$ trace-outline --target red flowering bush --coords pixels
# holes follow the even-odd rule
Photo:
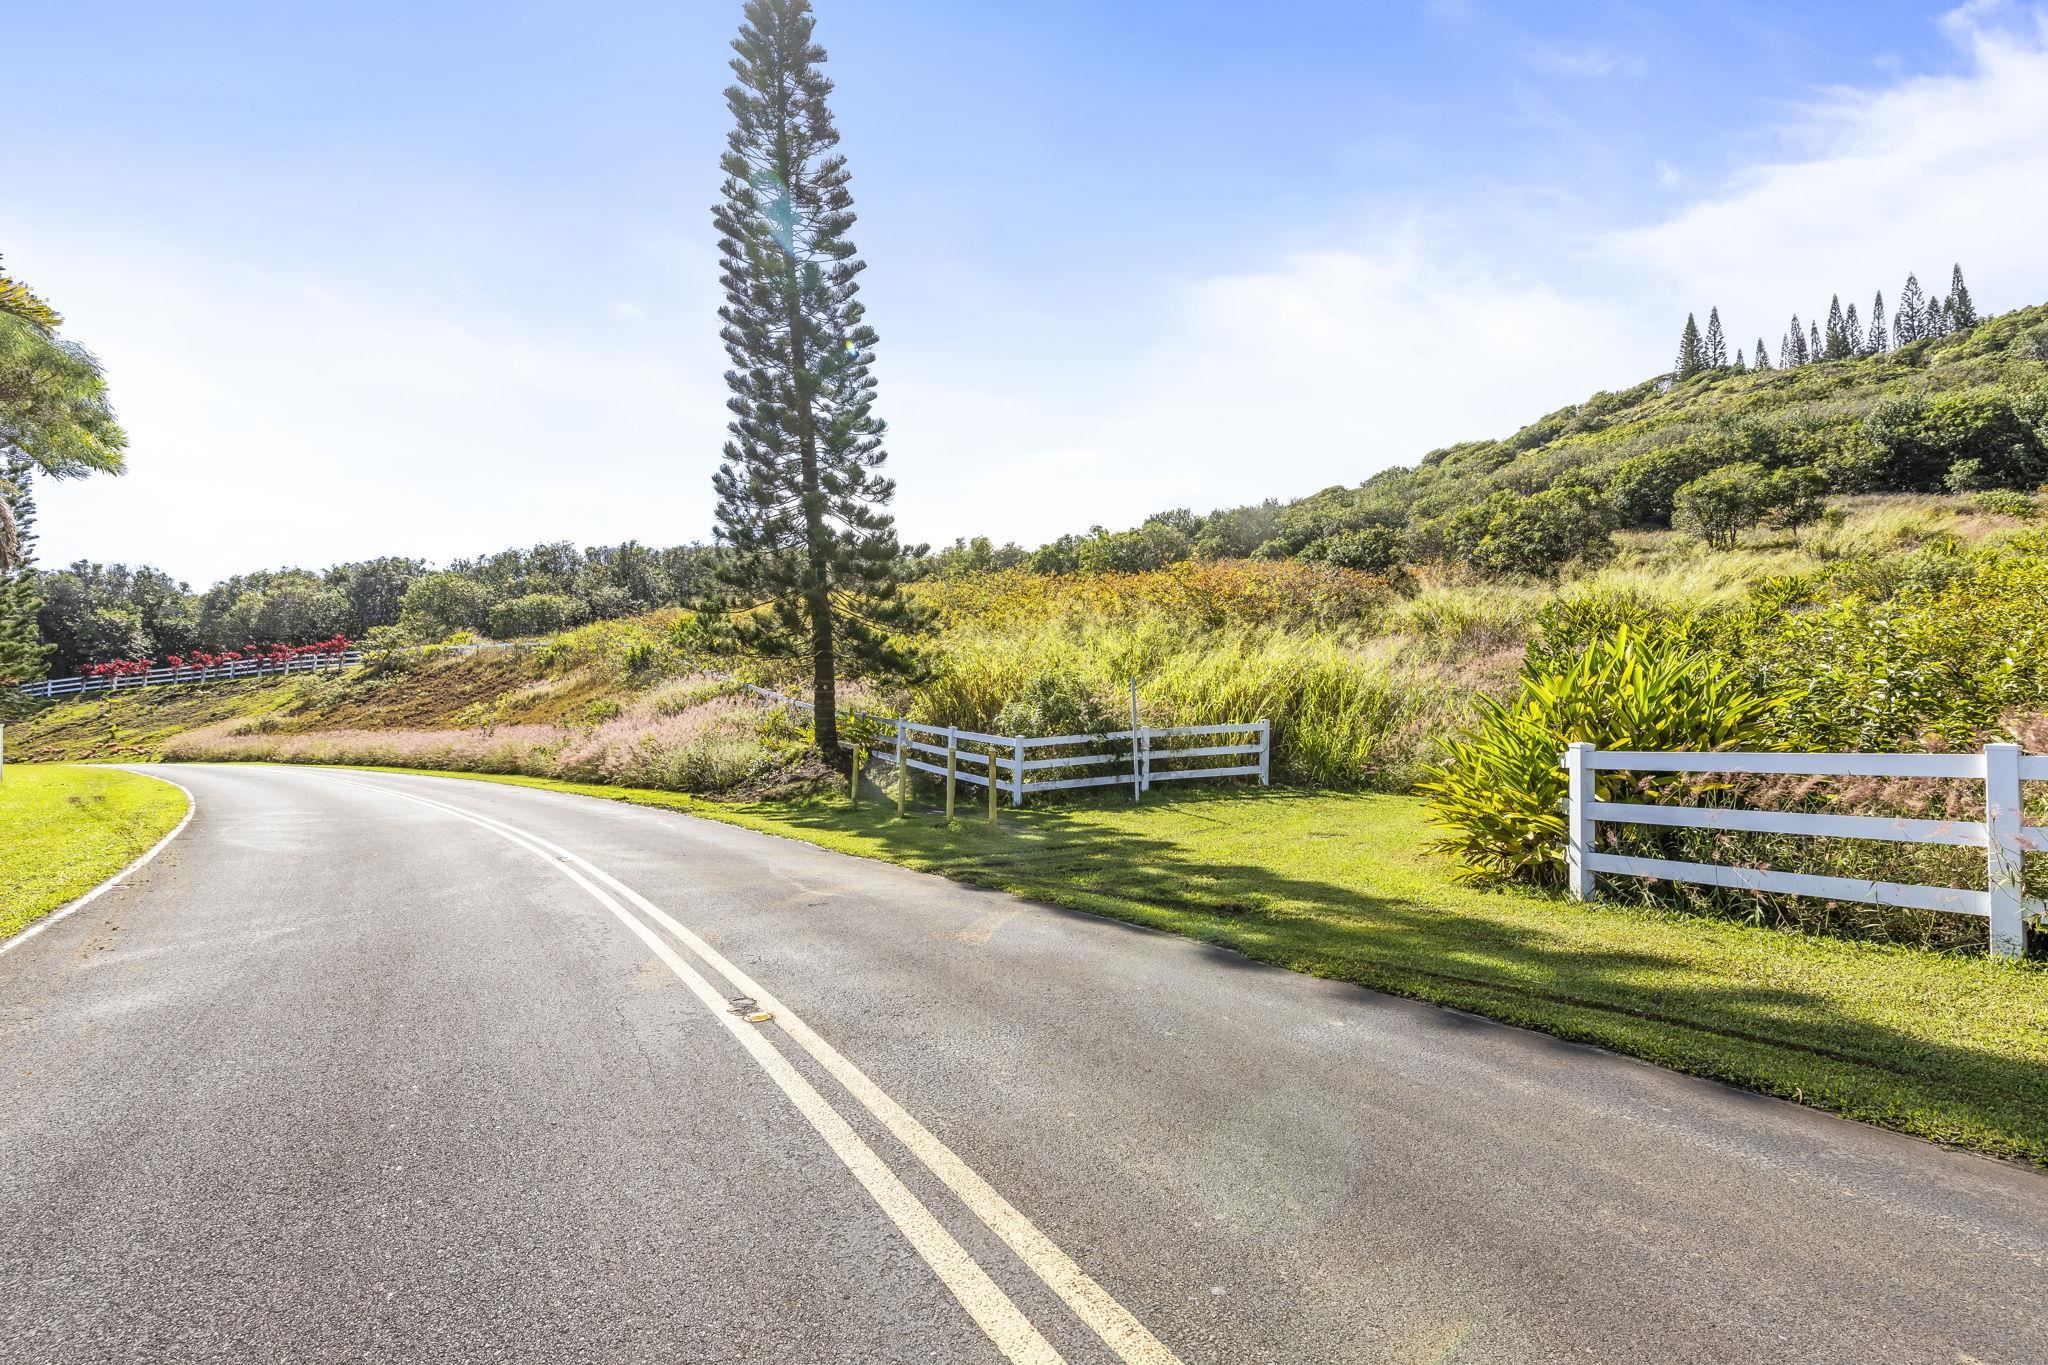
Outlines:
[[[250,644],[238,651],[232,649],[218,654],[196,650],[189,654],[166,656],[162,666],[181,673],[188,670],[207,670],[226,665],[248,661],[270,666],[284,666],[296,661],[336,661],[354,647],[349,637],[337,635],[321,641],[295,646],[274,643],[262,646]],[[85,665],[81,676],[96,680],[109,680],[146,675],[153,668],[152,661],[123,659]]]
[[[84,676],[92,678],[116,678],[146,674],[152,668],[149,660],[115,660],[84,667]]]

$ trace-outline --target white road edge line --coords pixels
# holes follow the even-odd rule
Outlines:
[[[848,1090],[1032,1270],[1126,1365],[1182,1365],[1179,1358],[1035,1225],[871,1079],[805,1023],[800,1016],[694,932],[616,878],[577,855],[525,830],[470,811],[455,811],[464,816],[515,833],[589,873],[655,920],[735,987],[774,1015],[784,1031]],[[441,804],[408,794],[392,792],[434,806]],[[373,783],[358,783],[385,791],[392,789]]]
[[[33,938],[56,923],[88,905],[121,883],[132,874],[153,860],[187,827],[197,810],[196,796],[182,784],[157,774],[120,765],[104,765],[166,783],[176,788],[186,796],[187,810],[177,825],[145,853],[96,887],[67,904],[45,915],[15,935],[0,943],[0,955],[4,955]]]
[[[652,930],[570,863],[588,865],[516,827],[382,785],[343,780],[349,784],[455,815],[533,853],[589,893],[654,952],[771,1077],[1005,1357],[1018,1365],[1065,1365],[1064,1359],[985,1271],[839,1113],[759,1030],[733,1014],[726,998]]]

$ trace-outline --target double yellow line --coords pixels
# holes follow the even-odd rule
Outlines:
[[[1181,1365],[1179,1359],[1057,1245],[887,1093],[775,996],[688,927],[591,862],[530,831],[503,821],[377,783],[343,778],[337,780],[432,809],[476,825],[537,856],[603,906],[654,953],[773,1080],[1003,1355],[1017,1365],[1064,1365],[1060,1353],[832,1104],[772,1042],[767,1030],[774,1027],[817,1063],[894,1136],[1029,1268],[1126,1365]],[[755,1025],[728,1008],[730,998],[750,997],[773,1021]],[[652,926],[658,926],[732,988],[724,993]]]

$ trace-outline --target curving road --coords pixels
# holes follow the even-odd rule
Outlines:
[[[17,1362],[1022,1362],[1982,1362],[2048,1361],[2048,1178],[1462,1015],[1257,966],[1203,946],[684,816],[535,791],[429,778],[288,768],[170,768],[198,800],[192,824],[151,866],[0,958],[0,1361]]]

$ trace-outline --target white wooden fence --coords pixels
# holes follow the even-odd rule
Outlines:
[[[358,649],[330,654],[297,656],[283,660],[256,658],[229,661],[207,666],[159,667],[126,676],[86,677],[74,676],[18,685],[21,694],[48,699],[91,692],[129,690],[147,686],[214,681],[274,674],[297,673],[352,666],[361,663],[364,657]]]
[[[872,758],[983,788],[990,786],[989,761],[993,759],[996,789],[1019,808],[1034,793],[1094,787],[1129,786],[1136,800],[1156,782],[1250,776],[1270,785],[1271,725],[1267,720],[1199,726],[1151,727],[1086,735],[1006,736],[849,712],[893,737],[893,746],[879,743],[871,751]],[[809,701],[748,684],[745,690],[767,701],[804,710],[813,709]],[[1045,751],[1063,748],[1099,749],[1106,745],[1127,746],[1124,753],[1049,754]],[[962,760],[978,760],[980,773]]]
[[[280,661],[256,657],[206,666],[158,667],[126,676],[56,678],[17,685],[20,694],[47,699],[80,694],[131,690],[139,687],[177,685],[358,666],[368,657],[359,648],[330,654],[300,656]],[[407,646],[399,652],[410,654],[465,654],[483,651],[531,649],[530,641],[484,641],[471,644]]]
[[[2022,878],[2025,853],[2048,850],[2048,829],[2022,823],[2021,782],[2048,779],[2048,756],[2025,756],[2015,744],[1992,744],[1976,754],[1672,752],[1604,751],[1584,743],[1570,745],[1561,758],[1568,775],[1567,863],[1570,893],[1580,900],[1595,896],[1595,874],[1604,873],[1979,916],[1988,919],[1992,955],[2017,958],[2027,951],[2027,920],[2043,916],[2044,902],[2024,896]],[[1596,851],[1595,836],[1600,823],[1627,824],[1918,843],[1986,849],[1988,889],[1981,891],[1629,856]],[[1962,821],[1672,806],[1598,800],[1595,773],[1617,771],[1966,779],[1984,783],[1984,821]]]

